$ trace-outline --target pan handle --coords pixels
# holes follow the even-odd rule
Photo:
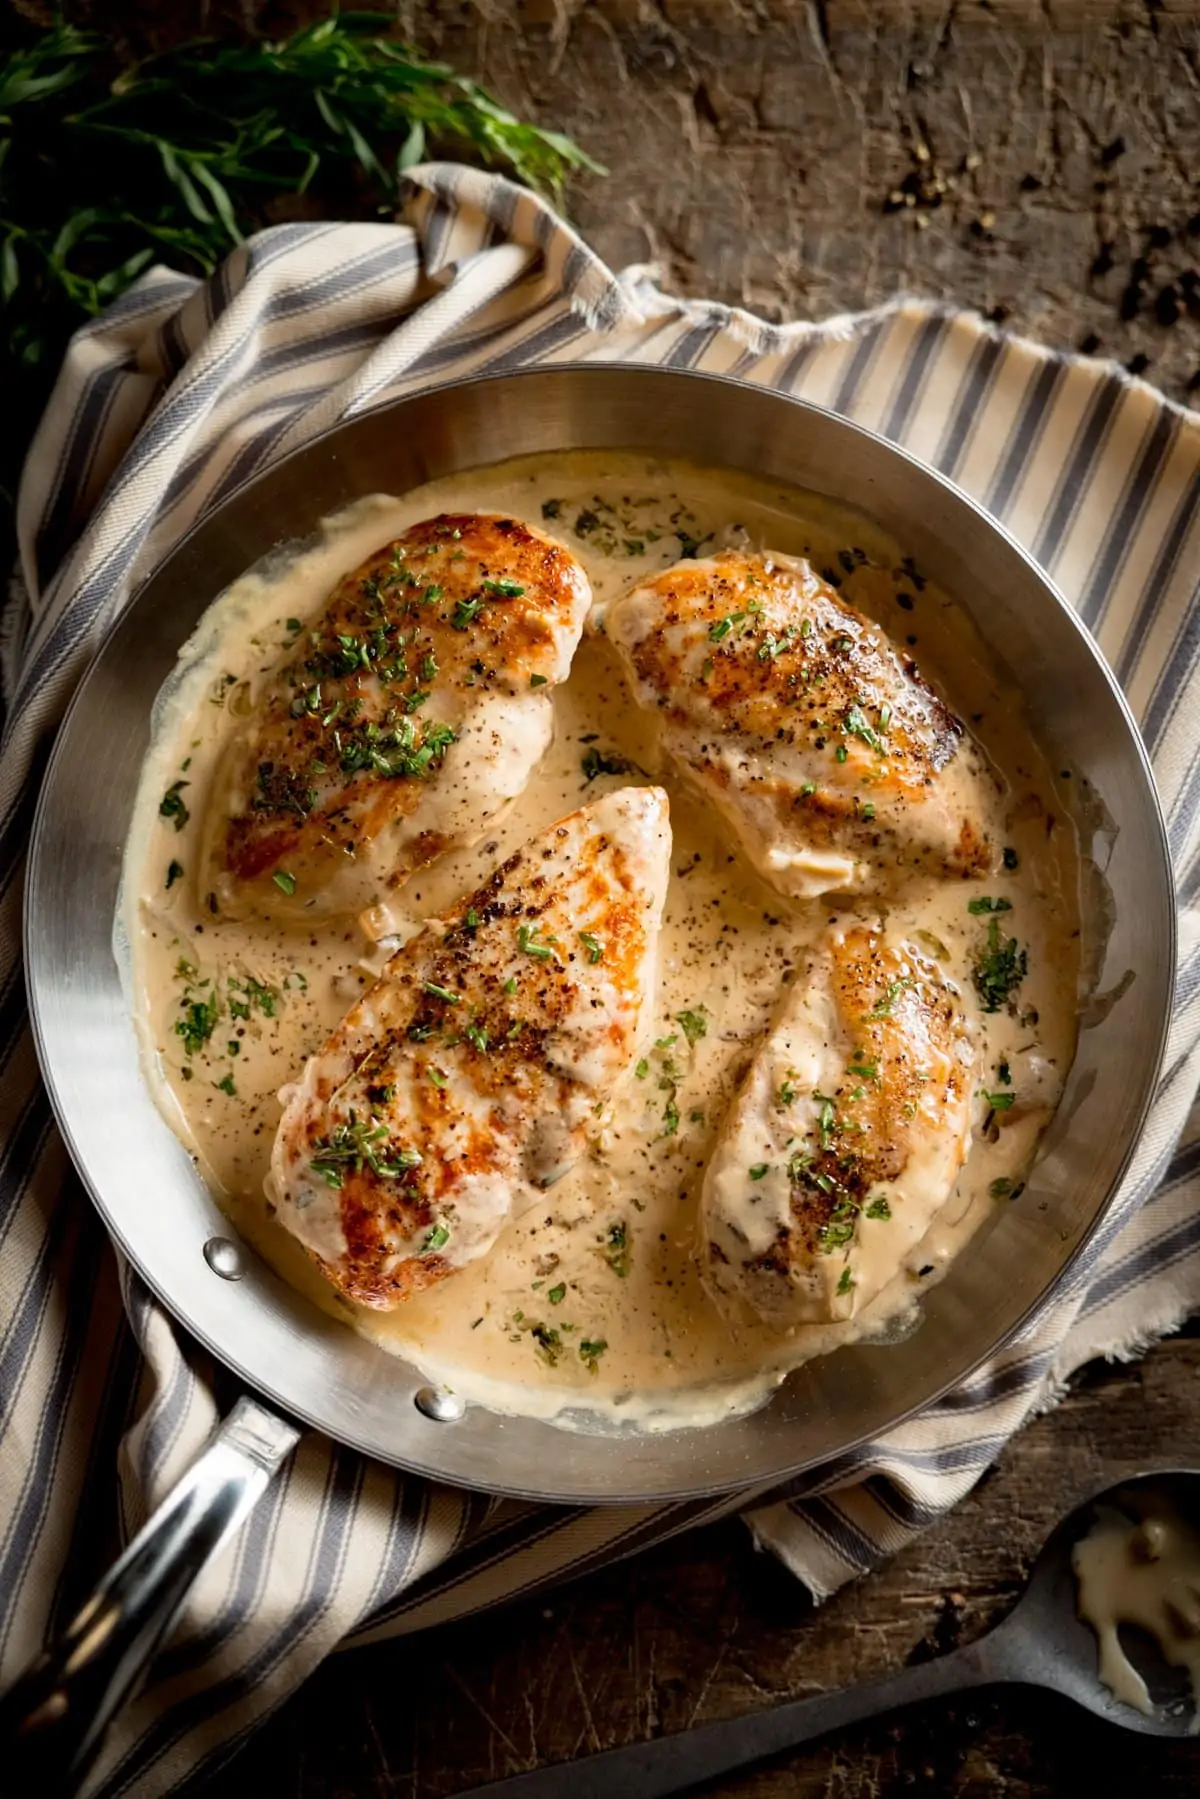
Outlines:
[[[0,1761],[6,1790],[56,1798],[76,1792],[99,1750],[109,1724],[149,1664],[203,1569],[248,1515],[299,1436],[298,1428],[245,1396],[234,1407],[204,1451],[155,1512],[65,1629],[0,1699]]]

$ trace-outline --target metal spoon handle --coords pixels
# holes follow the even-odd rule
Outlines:
[[[1014,1677],[1013,1671],[994,1635],[935,1660],[905,1668],[880,1680],[783,1704],[742,1717],[729,1719],[512,1777],[471,1790],[461,1799],[616,1799],[660,1799],[843,1726],[943,1694]]]

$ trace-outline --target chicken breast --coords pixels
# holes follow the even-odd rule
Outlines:
[[[415,525],[339,582],[323,612],[296,636],[225,755],[206,821],[203,885],[229,917],[255,911],[303,920],[317,914],[364,909],[385,890],[446,849],[477,840],[524,784],[550,742],[553,715],[547,689],[567,677],[590,602],[590,583],[569,551],[518,519],[485,514],[445,514]]]
[[[586,1134],[639,1050],[657,986],[657,949],[671,845],[666,796],[657,788],[626,788],[572,814],[508,860],[477,893],[404,946],[283,1098],[285,1108],[275,1141],[270,1184],[281,1221],[298,1237],[336,1288],[348,1298],[387,1310],[488,1251],[508,1216],[523,1209],[579,1156]]]
[[[801,967],[730,1111],[706,1174],[701,1205],[708,1282],[719,1300],[748,1307],[780,1329],[847,1318],[892,1279],[948,1198],[970,1145],[975,1061],[972,1029],[958,992],[908,943],[889,944],[880,931],[861,924],[829,932]]]
[[[978,753],[964,744],[962,725],[879,627],[846,603],[803,560],[729,549],[708,559],[684,561],[639,584],[607,611],[606,629],[625,664],[638,704],[659,714],[662,747],[724,813],[758,870],[783,893],[800,899],[832,890],[866,888],[920,866],[962,876],[984,873],[993,861],[982,835]]]

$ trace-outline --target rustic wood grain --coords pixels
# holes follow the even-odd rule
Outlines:
[[[398,15],[412,38],[481,77],[509,103],[573,133],[612,170],[608,179],[577,182],[569,199],[575,221],[610,264],[655,261],[670,288],[739,303],[769,317],[826,316],[871,305],[901,289],[958,300],[1052,343],[1131,361],[1177,399],[1200,389],[1200,327],[1175,279],[1200,265],[1200,7],[1175,0],[878,0],[431,0],[400,0]],[[211,1789],[223,1799],[439,1799],[488,1778],[870,1676],[974,1634],[1009,1605],[1053,1520],[1084,1493],[1149,1465],[1200,1461],[1200,1341],[1185,1337],[1159,1347],[1138,1367],[1089,1370],[1064,1404],[1022,1435],[958,1512],[888,1567],[814,1613],[791,1578],[730,1522],[551,1596],[408,1642],[334,1659]],[[942,1704],[844,1736],[710,1789],[714,1799],[887,1799],[917,1791],[963,1799],[1191,1795],[1200,1789],[1200,1744],[1157,1745],[1106,1726],[1052,1697],[1015,1689]],[[265,6],[246,0],[75,0],[69,16],[110,27],[135,52],[203,28],[275,31],[324,9],[313,0]],[[1181,318],[1167,326],[1154,310],[1174,282]]]
[[[415,1639],[334,1658],[213,1789],[229,1799],[364,1799],[438,1799],[503,1775],[866,1678],[972,1638],[1009,1608],[1053,1522],[1080,1498],[1150,1465],[1199,1465],[1200,1338],[1163,1343],[1139,1365],[1092,1368],[1058,1409],[1030,1426],[961,1508],[888,1566],[815,1611],[776,1561],[755,1552],[744,1526],[730,1521],[556,1593]],[[1161,1744],[1121,1732],[1053,1696],[1015,1688],[930,1704],[899,1719],[866,1725],[705,1790],[711,1799],[896,1799],[915,1790],[962,1799],[1064,1799],[1116,1795],[1170,1799],[1200,1790],[1200,1742]]]

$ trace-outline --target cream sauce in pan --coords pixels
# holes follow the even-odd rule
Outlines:
[[[910,1328],[919,1296],[996,1208],[1015,1201],[1073,1055],[1080,993],[1078,856],[1068,772],[1048,763],[1026,729],[1016,686],[994,667],[963,614],[885,536],[852,511],[747,478],[626,455],[581,453],[517,461],[430,484],[400,499],[372,495],[249,572],[208,609],[160,700],[127,855],[123,928],[132,947],[133,998],[148,1077],[161,1107],[239,1232],[314,1303],[475,1403],[597,1427],[671,1428],[709,1423],[759,1403],[791,1367],[852,1340]],[[488,1256],[388,1314],[339,1300],[275,1218],[262,1186],[280,1108],[277,1095],[386,960],[388,946],[474,888],[504,856],[593,795],[653,773],[669,788],[674,842],[654,1046],[624,1085],[585,1159],[503,1234]],[[597,605],[567,685],[554,691],[555,739],[523,795],[478,846],[447,855],[364,918],[289,930],[267,920],[224,921],[194,884],[206,800],[225,741],[300,622],[318,612],[336,579],[415,521],[444,510],[505,510],[554,532],[586,563]],[[1000,870],[982,881],[922,879],[899,898],[789,903],[759,880],[712,811],[657,762],[649,719],[634,710],[601,623],[604,605],[638,578],[715,542],[745,542],[807,557],[911,653],[968,725],[994,779],[985,830],[1005,853]],[[696,1257],[697,1194],[720,1120],[806,946],[849,906],[914,942],[967,996],[992,923],[1026,953],[1016,1010],[979,1015],[980,1073],[973,1146],[954,1193],[925,1236],[898,1259],[879,1227],[869,1252],[898,1262],[875,1299],[838,1323],[778,1332],[753,1319],[730,1322],[705,1294]],[[1001,916],[968,909],[981,898],[1009,902]]]

